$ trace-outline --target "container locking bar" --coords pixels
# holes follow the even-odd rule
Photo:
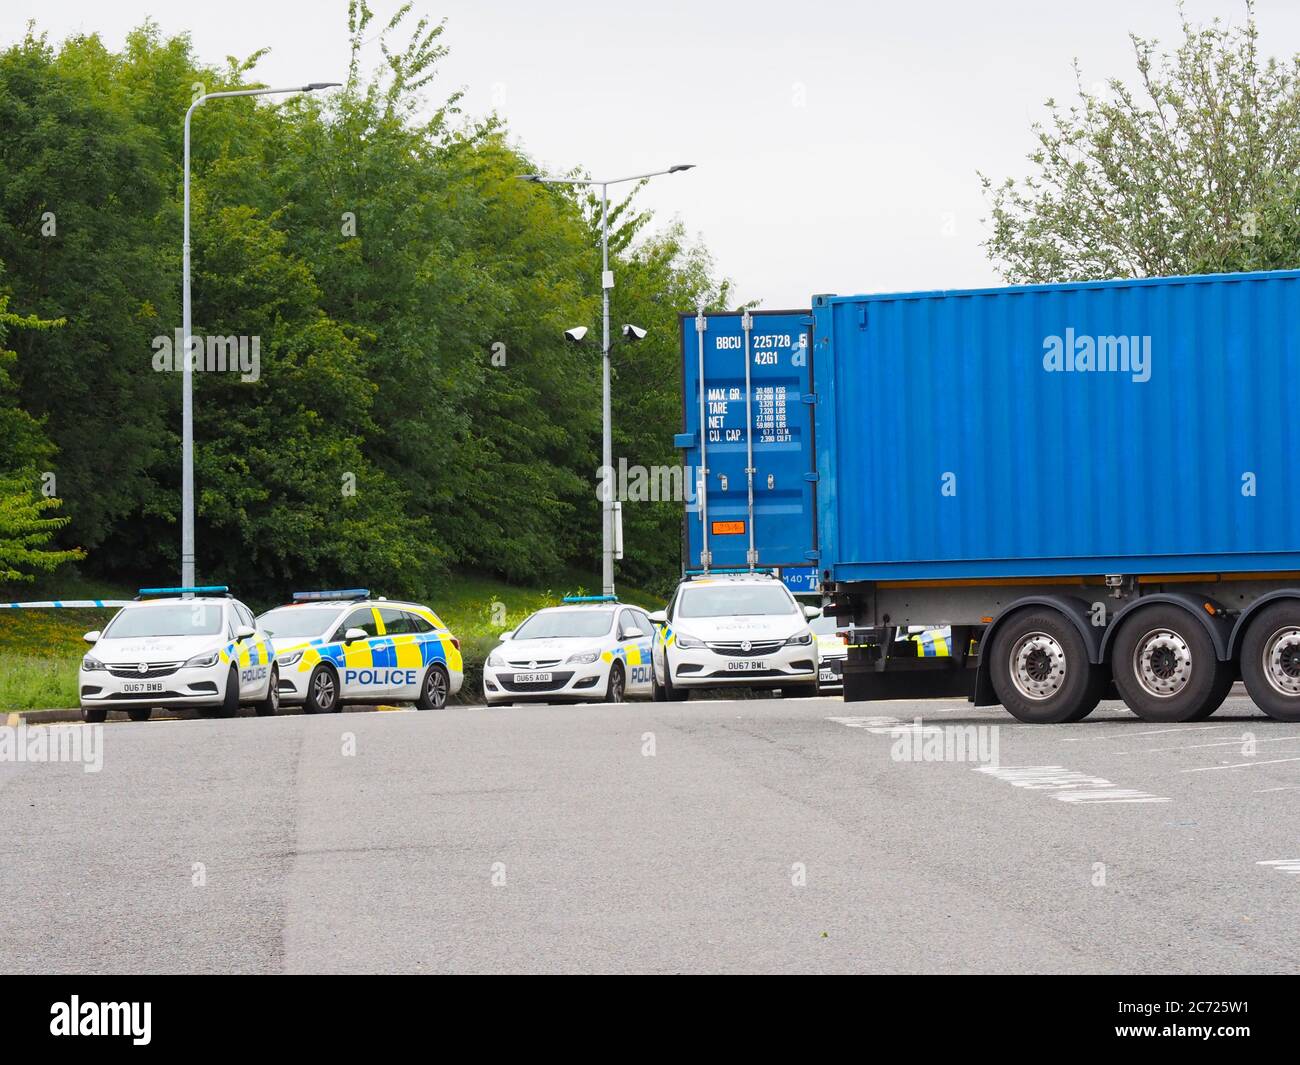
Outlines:
[[[699,306],[695,321],[698,343],[698,374],[700,449],[700,467],[698,473],[698,489],[702,539],[700,563],[706,574],[711,563],[711,553],[709,549],[707,439],[708,434],[706,406],[705,373],[705,337],[707,330],[707,321],[703,306]]]
[[[754,519],[755,515],[754,492],[754,478],[756,471],[754,466],[753,447],[751,357],[751,341],[753,325],[752,315],[747,309],[742,316],[741,323],[744,339],[746,406],[746,436],[747,458],[746,468],[747,488],[748,545],[746,560],[751,572],[755,569],[758,559],[755,543]]]

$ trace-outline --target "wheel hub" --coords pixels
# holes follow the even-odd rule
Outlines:
[[[1137,642],[1134,652],[1134,675],[1146,692],[1158,698],[1169,698],[1181,693],[1190,681],[1193,662],[1190,647],[1181,635],[1168,629],[1150,631]]]
[[[1276,632],[1266,641],[1263,652],[1264,672],[1271,686],[1280,693],[1287,696],[1300,696],[1300,629],[1289,627]]]
[[[1066,677],[1066,659],[1063,647],[1051,636],[1042,632],[1032,632],[1021,637],[1012,648],[1010,658],[1010,675],[1017,690],[1026,698],[1043,701],[1053,696],[1061,689]]]

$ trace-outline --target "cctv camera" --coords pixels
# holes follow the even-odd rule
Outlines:
[[[587,327],[580,326],[565,330],[564,335],[566,339],[575,344],[582,342],[588,332]]]
[[[622,334],[625,339],[629,341],[638,341],[644,339],[647,334],[647,330],[632,324],[625,324],[622,329]]]

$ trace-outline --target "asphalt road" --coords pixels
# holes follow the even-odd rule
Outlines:
[[[8,822],[0,847],[0,972],[273,972],[402,971],[1296,972],[1300,965],[1300,726],[1270,722],[1239,698],[1200,725],[1145,725],[1111,703],[1079,725],[1022,727],[998,709],[976,711],[959,702],[848,704],[827,699],[484,709],[104,725],[102,771],[87,774],[80,765],[0,762],[0,799]],[[911,734],[918,715],[925,728],[978,725],[982,731]],[[998,769],[957,756],[989,754],[997,743]]]

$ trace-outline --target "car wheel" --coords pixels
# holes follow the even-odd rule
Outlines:
[[[216,710],[215,716],[221,718],[232,718],[238,715],[239,701],[239,679],[238,668],[232,664],[229,674],[223,700]]]
[[[1300,722],[1300,603],[1285,601],[1266,608],[1251,622],[1242,645],[1241,660],[1242,678],[1253,702],[1272,719],[1288,722]]]
[[[101,723],[105,722],[107,714],[107,708],[100,706],[81,706],[81,712],[82,718],[85,723]]]
[[[280,702],[278,686],[278,667],[272,666],[270,680],[266,697],[255,704],[255,711],[258,716],[273,716],[278,713]]]
[[[608,703],[621,703],[625,701],[626,687],[625,673],[621,663],[615,661],[611,667],[604,701]]]
[[[449,696],[449,676],[442,666],[434,664],[427,671],[416,706],[421,710],[430,710],[445,709]]]
[[[331,667],[322,663],[317,665],[313,670],[308,681],[306,697],[303,705],[305,713],[312,714],[338,712],[340,692],[337,674]]]
[[[816,697],[819,693],[819,685],[817,681],[811,684],[780,688],[778,693],[779,697],[784,699],[789,698]]]
[[[128,709],[127,713],[130,720],[134,722],[144,722],[150,719],[152,712],[152,708],[135,708]]]
[[[674,702],[687,700],[690,696],[690,690],[681,688],[672,684],[671,665],[665,650],[664,660],[665,674],[665,682],[662,688],[662,701]]]

